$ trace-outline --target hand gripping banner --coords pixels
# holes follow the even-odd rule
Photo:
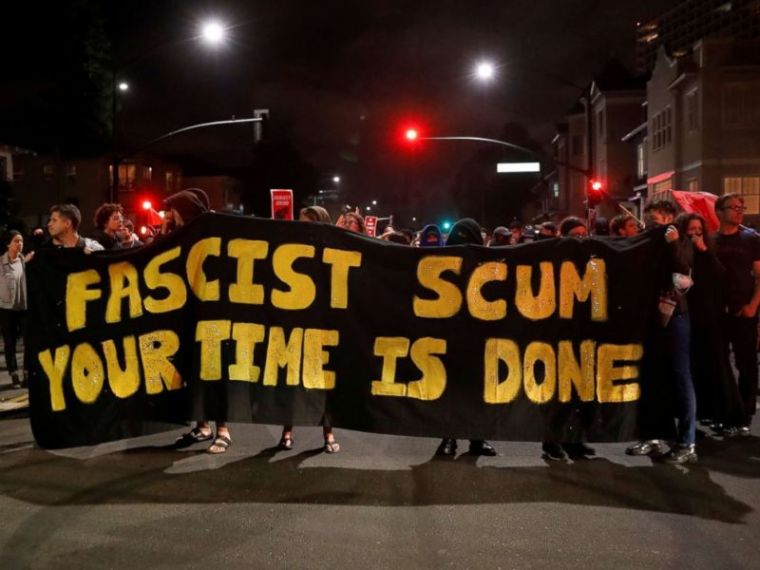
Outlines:
[[[660,233],[628,239],[558,239],[504,248],[462,246],[418,249],[384,242],[325,225],[208,214],[151,245],[138,250],[89,255],[73,250],[42,251],[28,267],[30,299],[31,421],[38,444],[53,448],[96,443],[146,433],[159,427],[199,419],[275,424],[321,425],[397,435],[542,441],[629,440],[634,436],[647,334],[656,313],[658,281],[665,255]]]

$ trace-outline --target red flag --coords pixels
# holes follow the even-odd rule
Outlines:
[[[671,193],[674,199],[685,212],[699,214],[704,218],[708,229],[711,233],[717,231],[719,227],[719,221],[715,212],[715,203],[718,197],[714,194],[706,192],[701,192],[679,191],[673,190]]]
[[[151,208],[146,211],[146,220],[148,225],[155,226],[161,226],[163,222],[163,219],[155,209]]]

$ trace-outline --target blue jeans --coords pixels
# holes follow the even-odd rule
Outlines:
[[[684,445],[690,445],[695,443],[696,433],[696,397],[690,367],[690,319],[688,313],[675,315],[671,319],[666,330],[666,336],[672,364],[676,401],[677,443]]]

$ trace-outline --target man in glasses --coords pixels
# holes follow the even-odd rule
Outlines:
[[[744,200],[740,195],[728,193],[718,198],[715,204],[716,213],[720,221],[720,225],[716,240],[716,251],[718,258],[726,270],[725,299],[727,310],[724,320],[724,337],[733,351],[737,370],[739,374],[738,385],[744,407],[745,421],[738,431],[740,435],[749,435],[749,427],[755,412],[758,382],[757,341],[757,314],[760,303],[760,236],[750,229],[741,226],[745,211]]]

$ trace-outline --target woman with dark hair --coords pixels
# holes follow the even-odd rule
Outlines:
[[[565,237],[576,237],[580,238],[588,236],[588,230],[585,222],[579,218],[574,216],[564,218],[560,225],[560,236]]]
[[[98,242],[107,250],[116,249],[120,248],[122,239],[123,227],[123,209],[120,204],[112,203],[105,203],[98,207],[95,212],[93,221],[96,229],[92,232],[92,238]]]
[[[33,253],[23,257],[23,238],[19,231],[11,230],[9,234],[9,238],[7,252],[0,256],[0,326],[2,330],[6,363],[14,387],[25,385],[28,378],[26,357],[23,364],[23,383],[19,377],[16,350],[19,333],[22,329],[27,307],[27,295],[25,269],[26,262],[32,259]]]
[[[726,435],[734,435],[742,420],[741,401],[719,325],[724,305],[722,282],[725,276],[725,270],[715,254],[707,237],[707,231],[704,219],[696,213],[682,213],[675,220],[681,238],[690,240],[694,247],[693,285],[687,293],[687,297],[691,321],[691,349],[692,371],[697,399],[697,418],[712,420],[714,429]]]

